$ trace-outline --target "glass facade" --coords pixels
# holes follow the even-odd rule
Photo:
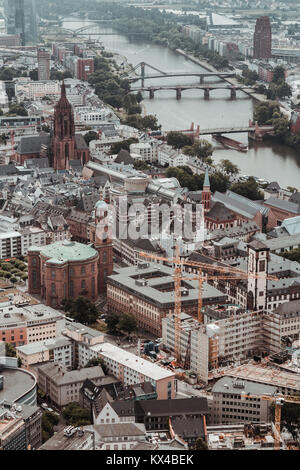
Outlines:
[[[5,0],[4,7],[4,13],[6,25],[7,34],[20,35],[22,45],[32,45],[37,43],[37,25],[36,4],[36,0]]]

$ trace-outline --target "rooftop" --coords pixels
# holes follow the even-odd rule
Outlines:
[[[129,290],[136,295],[141,297],[149,302],[158,304],[162,306],[168,304],[172,305],[174,302],[174,280],[173,276],[174,272],[172,268],[154,263],[144,263],[143,267],[137,266],[128,267],[119,269],[116,274],[112,275],[107,278],[109,284],[117,285],[126,290]],[[182,304],[186,301],[198,301],[198,280],[187,280],[182,284],[185,294],[182,298]],[[224,296],[223,293],[214,287],[204,282],[203,285],[203,301],[221,301]],[[163,290],[162,285],[166,287]]]
[[[174,377],[174,373],[156,365],[150,362],[109,343],[103,343],[91,347],[91,351],[92,350],[109,359],[111,359],[121,364],[126,367],[130,368],[139,372],[144,376],[156,381],[170,377]]]
[[[76,242],[72,242],[68,240],[59,241],[43,247],[30,247],[28,251],[39,251],[41,255],[47,257],[49,262],[60,263],[58,262],[78,261],[90,259],[98,256],[97,251],[91,246]]]
[[[217,381],[214,385],[212,389],[212,393],[226,393],[239,394],[243,393],[255,395],[275,395],[276,391],[276,387],[259,383],[247,381],[238,380],[226,376]]]
[[[36,380],[33,374],[29,372],[22,369],[9,369],[7,368],[0,372],[4,379],[4,388],[0,392],[0,402],[3,400],[7,400],[11,402],[16,402],[20,399],[36,386]]]

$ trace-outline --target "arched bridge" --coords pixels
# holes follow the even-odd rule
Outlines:
[[[201,85],[177,85],[155,86],[141,88],[137,87],[131,88],[131,92],[137,91],[145,92],[149,92],[149,98],[152,99],[154,98],[155,92],[162,90],[174,90],[176,93],[176,97],[178,100],[181,99],[182,93],[185,90],[198,89],[204,91],[204,98],[209,99],[211,91],[216,90],[230,90],[230,97],[234,99],[236,98],[236,90],[242,90],[250,92],[252,89],[248,87],[242,86],[231,86],[227,84],[225,85],[215,86],[217,85],[199,84]]]
[[[144,62],[141,62],[134,67],[129,71],[129,75],[134,73],[136,75],[132,76],[123,75],[120,77],[125,78],[125,77],[131,82],[135,82],[141,80],[141,88],[145,88],[145,80],[152,79],[158,79],[163,77],[167,78],[178,77],[200,77],[200,84],[204,84],[204,78],[207,77],[227,78],[235,76],[235,72],[199,72],[195,71],[191,72],[180,71],[172,72],[166,72],[159,69],[151,65]],[[146,68],[156,72],[158,72],[154,74],[146,74]],[[139,70],[139,75],[136,74]]]

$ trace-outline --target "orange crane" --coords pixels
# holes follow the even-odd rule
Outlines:
[[[272,401],[275,405],[275,421],[274,444],[274,450],[280,450],[280,444],[281,436],[280,438],[281,422],[281,409],[285,402],[289,403],[300,404],[300,396],[289,396],[277,395],[273,396],[265,395],[252,395],[242,392],[241,399],[244,400],[248,398],[259,398],[262,400]]]
[[[193,266],[198,268],[198,276],[195,278],[184,278],[190,280],[197,279],[199,283],[198,294],[198,321],[203,323],[202,312],[202,294],[203,284],[205,280],[217,280],[222,279],[229,280],[248,279],[248,273],[238,268],[226,266],[219,266],[206,263],[189,261],[180,259],[179,245],[175,245],[175,258],[168,258],[144,252],[139,252],[140,256],[153,260],[167,262],[173,262],[175,266],[174,271],[174,349],[176,360],[180,363],[180,328],[181,300],[181,281],[184,279],[182,275],[182,266]],[[219,271],[221,275],[207,276],[203,275],[202,271],[203,269],[214,272]],[[276,276],[267,275],[267,279],[273,280],[277,280]],[[260,280],[263,276],[258,274],[254,277]]]

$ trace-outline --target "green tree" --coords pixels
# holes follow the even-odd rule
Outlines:
[[[189,146],[187,146],[182,149],[185,154],[205,160],[213,154],[213,146],[206,140],[203,139],[196,142]]]
[[[35,69],[29,72],[29,77],[30,77],[32,81],[38,81],[38,69]]]
[[[91,422],[90,411],[86,409],[81,408],[76,402],[71,402],[64,408],[62,414],[67,423],[67,424],[72,425],[77,427],[80,426],[91,424]]]
[[[133,332],[137,329],[137,321],[134,315],[130,314],[125,314],[121,315],[120,319],[117,325],[117,329],[128,334],[132,333]]]
[[[285,81],[285,71],[284,67],[280,66],[276,66],[274,69],[273,73],[273,77],[272,82],[277,84],[283,81]]]
[[[153,130],[157,130],[161,128],[161,125],[158,124],[158,121],[157,116],[155,116],[150,114],[145,116],[142,119],[142,130],[146,130],[149,129]]]
[[[7,343],[6,341],[5,346],[5,350],[6,350],[5,352],[7,357],[15,357],[17,356],[15,347],[10,343]]]
[[[61,306],[65,312],[76,321],[85,324],[91,324],[95,323],[98,317],[98,312],[96,307],[94,303],[84,296],[80,296],[74,300],[72,299],[64,299],[61,304]]]
[[[14,104],[9,107],[9,111],[8,115],[10,116],[11,115],[28,116],[28,113],[24,106],[25,105],[20,105]]]
[[[208,450],[208,447],[206,443],[203,439],[199,437],[196,441],[194,445],[192,447],[191,445],[191,450]]]
[[[94,140],[98,140],[98,133],[94,131],[90,131],[84,135],[84,139],[87,145],[89,146],[89,143]]]
[[[134,138],[132,138],[119,142],[114,143],[111,147],[111,149],[110,154],[113,155],[118,154],[121,150],[125,150],[129,151],[130,147],[130,145],[134,143],[138,143],[138,139]]]
[[[141,171],[150,169],[151,167],[145,162],[141,160],[136,160],[133,165],[136,170],[141,170]]]
[[[223,171],[228,175],[229,175],[233,176],[238,174],[239,173],[239,169],[237,165],[233,164],[230,160],[226,159],[222,159],[220,163],[220,166]]]
[[[106,318],[105,321],[107,325],[108,333],[114,335],[118,333],[118,328],[117,326],[120,320],[120,315],[115,313],[109,313]]]
[[[167,134],[167,144],[177,149],[180,149],[184,147],[189,146],[192,144],[191,138],[188,136],[180,132],[174,131],[172,131]]]
[[[237,183],[231,186],[230,190],[247,198],[253,200],[259,200],[263,199],[263,195],[259,189],[259,187],[254,178],[249,178],[247,182],[241,183]]]

